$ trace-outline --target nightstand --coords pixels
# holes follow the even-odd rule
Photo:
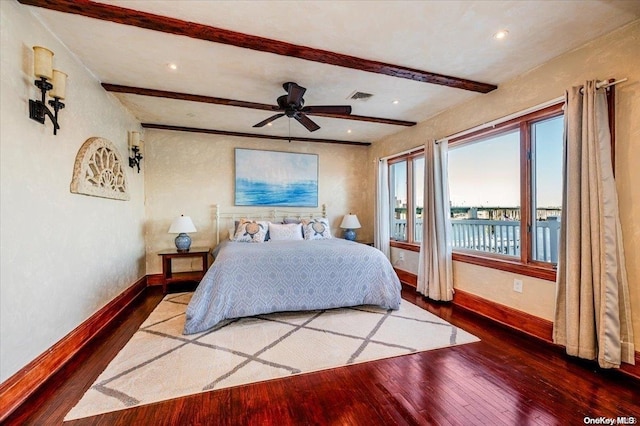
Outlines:
[[[179,252],[175,249],[161,251],[157,254],[162,257],[163,279],[163,294],[166,294],[167,290],[167,285],[176,282],[195,281],[199,281],[202,279],[208,268],[208,257],[211,249],[207,247],[195,247],[186,252]],[[196,271],[173,273],[171,261],[176,258],[200,258],[202,261],[202,270]]]
[[[374,242],[373,241],[365,240],[356,240],[356,242],[370,246],[374,246]]]

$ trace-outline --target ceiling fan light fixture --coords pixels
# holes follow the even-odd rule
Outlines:
[[[303,97],[307,89],[293,82],[287,82],[282,85],[287,94],[279,96],[277,99],[278,107],[272,108],[275,111],[281,111],[276,114],[254,125],[253,127],[262,127],[266,125],[270,125],[272,121],[284,116],[295,119],[297,121],[309,131],[313,132],[320,129],[320,126],[308,117],[307,114],[336,114],[347,115],[351,114],[351,105],[332,105],[304,106],[304,101]]]

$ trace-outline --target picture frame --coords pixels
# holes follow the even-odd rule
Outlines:
[[[235,206],[242,206],[313,207],[318,207],[318,155],[302,153],[235,148]]]

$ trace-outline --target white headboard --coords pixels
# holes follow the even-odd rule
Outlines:
[[[222,211],[217,203],[214,207],[215,226],[216,230],[216,245],[220,244],[221,236],[226,235],[227,230],[235,226],[235,221],[245,218],[275,222],[282,222],[285,218],[308,219],[319,217],[327,218],[326,208],[326,204],[322,204],[321,208],[300,208],[300,210],[296,210],[292,208],[280,208],[242,207],[242,211],[235,207],[230,207],[228,211]]]

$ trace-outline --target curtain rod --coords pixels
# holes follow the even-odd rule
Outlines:
[[[626,78],[622,78],[624,79],[610,81],[612,80],[606,80],[600,81],[596,83],[596,88],[600,89],[601,88],[607,88],[614,85],[624,82],[625,82],[629,79]]]
[[[497,125],[510,120],[527,114],[556,104],[564,101],[565,97],[561,96],[540,104],[512,114],[477,126],[449,136],[441,139],[435,140],[437,144],[447,140],[460,137],[489,127],[493,127]],[[598,89],[605,88],[627,81],[629,79],[626,78],[618,80],[607,80],[599,81],[595,84]]]
[[[596,84],[596,89],[600,89],[602,88],[606,89],[617,84],[624,82],[628,80],[627,78],[623,78],[625,79],[616,80],[612,80],[614,79],[608,80],[598,81]],[[584,86],[582,86],[581,90],[580,88],[580,93],[584,94]]]

